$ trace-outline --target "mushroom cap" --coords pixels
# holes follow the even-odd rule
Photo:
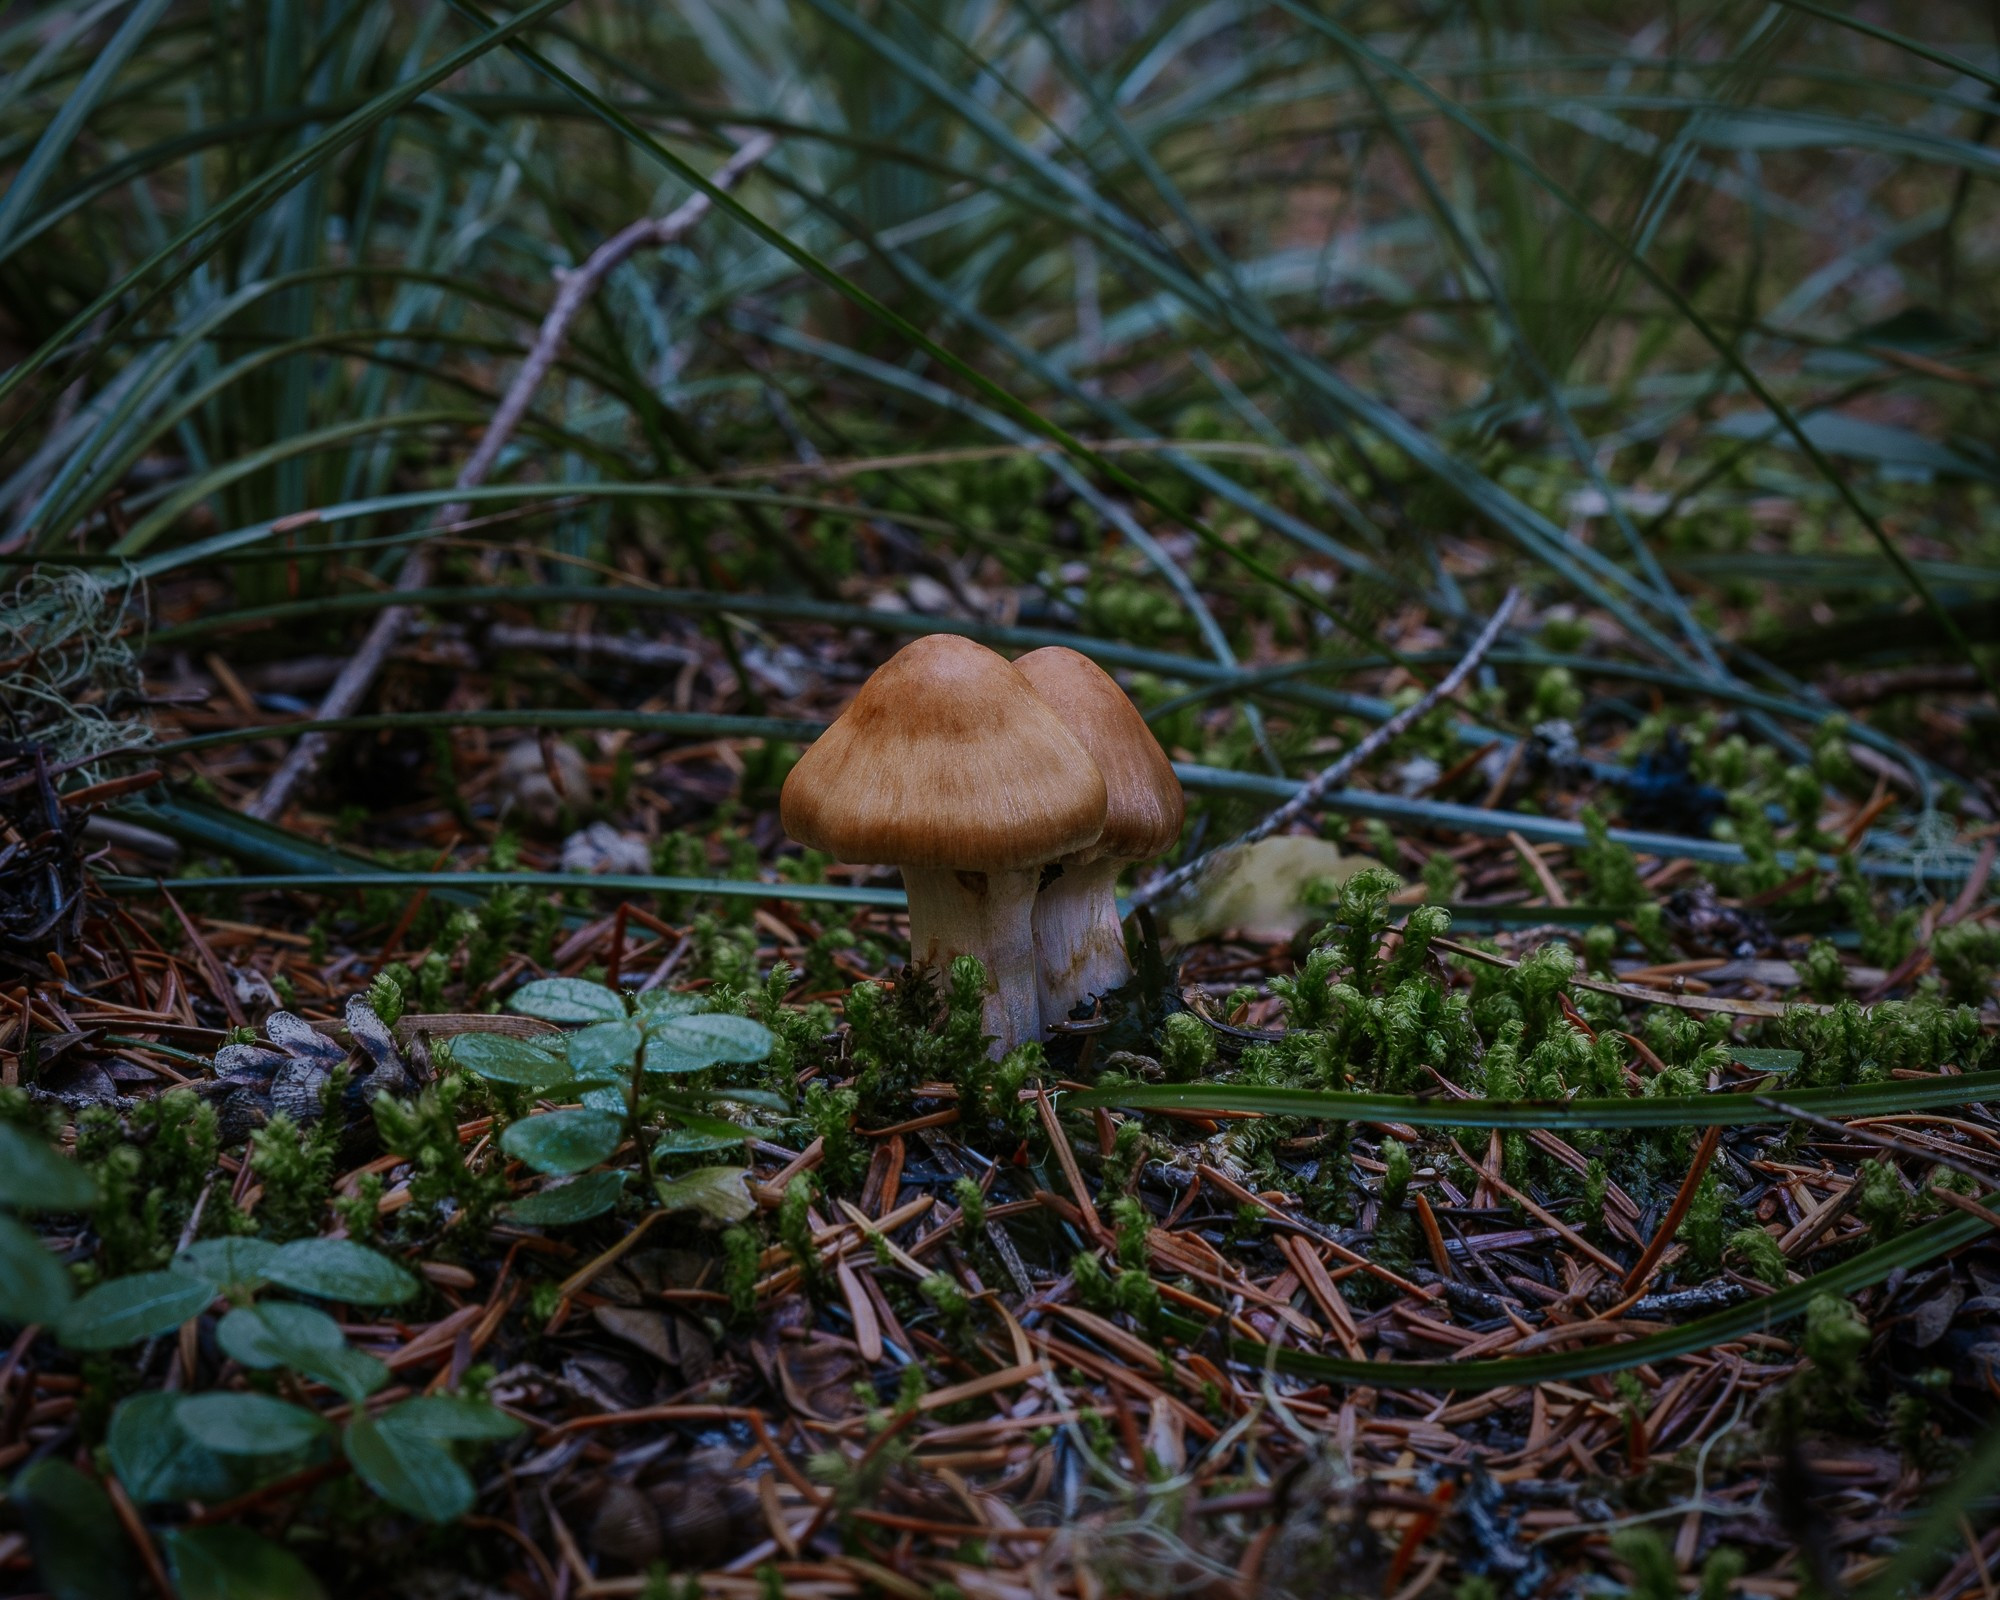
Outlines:
[[[1023,655],[1014,665],[1090,753],[1103,775],[1108,796],[1105,826],[1093,854],[1135,861],[1149,859],[1169,847],[1179,835],[1185,813],[1184,793],[1167,757],[1145,721],[1119,684],[1086,656],[1065,647],[1051,646]]]
[[[842,860],[976,871],[1011,871],[1041,865],[1089,847],[1100,835],[1106,812],[1106,784],[1086,749],[1003,656],[956,635],[934,634],[911,641],[871,676],[845,710],[794,766],[781,790],[781,819],[791,837]]]

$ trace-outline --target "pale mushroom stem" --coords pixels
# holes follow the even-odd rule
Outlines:
[[[1066,1019],[1074,1007],[1128,983],[1133,974],[1116,905],[1115,885],[1125,862],[1116,857],[1062,867],[1059,875],[1041,891],[1035,903],[1033,926],[1038,958],[1038,985],[1044,1024]]]
[[[988,872],[904,866],[902,872],[908,897],[912,965],[932,967],[943,978],[953,957],[963,954],[979,957],[987,969],[989,986],[983,1010],[984,1029],[994,1039],[988,1053],[998,1058],[1016,1045],[1041,1038],[1033,930],[1034,907],[1040,869]]]

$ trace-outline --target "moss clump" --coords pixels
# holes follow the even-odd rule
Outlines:
[[[318,1234],[331,1192],[335,1148],[324,1119],[307,1129],[283,1113],[278,1113],[251,1137],[251,1168],[263,1191],[255,1214],[260,1234],[278,1243]]]
[[[452,1072],[409,1101],[379,1094],[372,1105],[376,1126],[386,1149],[407,1161],[412,1169],[408,1184],[412,1200],[399,1219],[404,1232],[428,1233],[450,1225],[468,1239],[478,1239],[509,1192],[504,1175],[491,1164],[476,1170],[468,1165],[458,1132],[463,1103],[472,1087],[465,1076]]]
[[[77,1157],[96,1177],[105,1199],[92,1216],[104,1246],[101,1264],[105,1277],[165,1267],[215,1167],[219,1139],[214,1108],[188,1090],[177,1088],[122,1115],[102,1106],[84,1110],[77,1118]],[[204,1228],[211,1232],[227,1231],[233,1213],[226,1200],[212,1193],[204,1210]],[[47,1136],[47,1116],[21,1099],[21,1111],[7,1118]]]

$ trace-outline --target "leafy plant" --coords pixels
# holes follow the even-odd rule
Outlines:
[[[508,998],[509,1010],[570,1027],[557,1050],[498,1032],[462,1035],[454,1046],[454,1064],[497,1085],[578,1100],[572,1108],[535,1112],[508,1125],[499,1147],[538,1172],[571,1181],[550,1195],[587,1183],[588,1189],[539,1213],[577,1222],[615,1206],[623,1185],[607,1164],[629,1144],[640,1189],[648,1204],[688,1205],[722,1221],[737,1220],[738,1200],[726,1184],[669,1179],[662,1166],[681,1157],[734,1148],[746,1137],[743,1127],[713,1112],[721,1100],[769,1106],[770,1095],[714,1082],[713,1068],[761,1062],[771,1051],[775,1037],[762,1024],[737,1015],[699,1010],[687,996],[657,991],[627,999],[598,983],[557,977],[526,983]]]

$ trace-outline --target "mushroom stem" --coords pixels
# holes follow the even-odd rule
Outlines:
[[[994,1040],[988,1052],[996,1058],[1019,1044],[1042,1036],[1032,927],[1039,869],[988,872],[907,866],[901,867],[908,898],[912,966],[930,966],[943,975],[954,956],[975,955],[985,965],[990,985],[983,1008],[984,1029]]]
[[[1038,988],[1044,1022],[1065,1020],[1073,1008],[1129,982],[1133,974],[1116,905],[1115,884],[1125,861],[1115,857],[1105,857],[1080,865],[1063,865],[1058,876],[1041,891],[1035,903],[1033,924],[1038,960]]]

